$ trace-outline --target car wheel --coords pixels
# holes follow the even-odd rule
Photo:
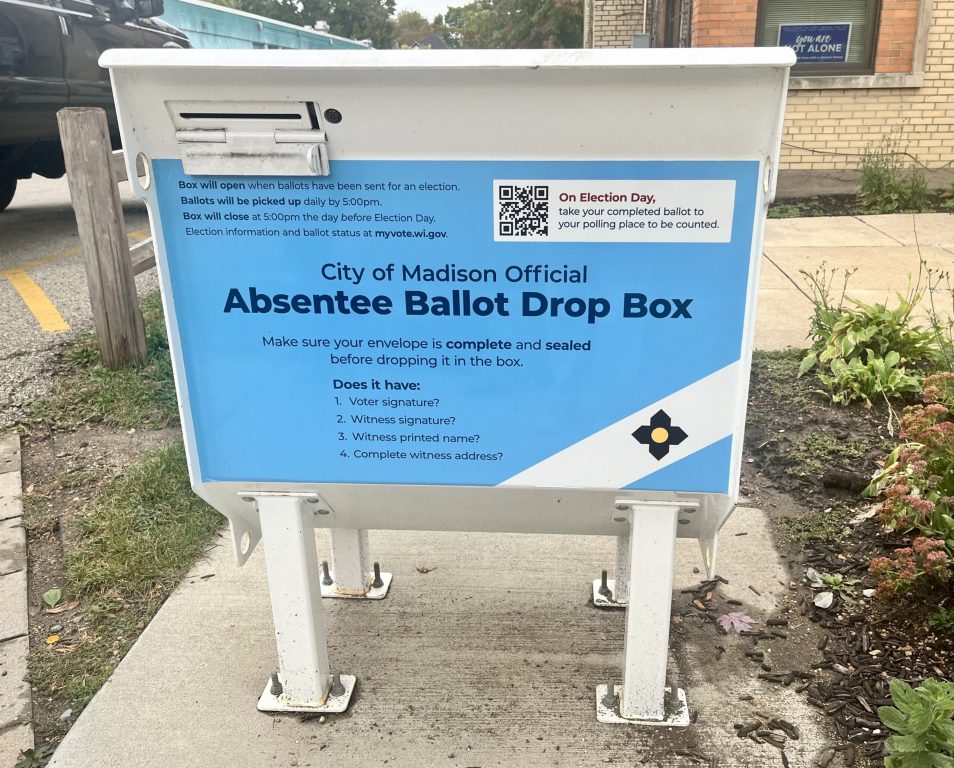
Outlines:
[[[17,186],[17,177],[11,174],[9,175],[0,172],[0,212],[6,209],[12,200],[14,196]]]

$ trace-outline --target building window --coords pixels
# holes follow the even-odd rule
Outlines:
[[[874,66],[880,0],[760,0],[757,27],[756,44],[764,46],[789,45],[796,50],[797,62],[792,71],[793,76],[873,74]]]

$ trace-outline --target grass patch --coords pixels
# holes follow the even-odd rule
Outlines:
[[[73,426],[84,423],[99,422],[115,427],[157,429],[178,423],[178,411],[171,362],[160,298],[157,294],[144,299],[142,307],[147,343],[147,362],[142,367],[111,370],[99,364],[99,353],[95,335],[91,333],[81,336],[66,355],[64,369],[59,372],[52,394],[32,402],[29,407],[30,419],[63,426]]]
[[[804,350],[794,349],[783,350],[753,350],[753,375],[758,377],[761,386],[769,387],[769,394],[774,396],[784,394],[790,398],[793,394],[792,382],[796,377],[801,360],[804,356]]]
[[[34,647],[30,656],[30,677],[40,695],[59,695],[77,712],[83,708],[115,668],[144,627],[207,546],[222,518],[192,492],[181,442],[150,453],[102,489],[78,523],[81,536],[66,560],[66,584],[63,590],[63,601],[81,599],[83,615],[76,631],[54,645]]]
[[[805,353],[801,350],[788,349],[780,351],[769,351],[755,350],[753,354],[751,390],[758,390],[759,396],[749,404],[747,422],[751,424],[763,421],[775,411],[779,403],[807,408],[812,400],[802,387],[792,385],[796,378],[801,360]]]
[[[852,513],[846,508],[833,508],[822,511],[814,511],[804,515],[780,519],[778,522],[784,527],[790,537],[804,546],[814,542],[819,542],[831,544],[843,541],[850,535],[851,531],[848,522]]]
[[[23,511],[23,523],[26,529],[32,534],[48,533],[55,529],[58,524],[60,510],[56,509],[45,496],[24,494],[20,497]]]
[[[779,219],[799,217],[805,216],[808,206],[801,206],[794,203],[786,202],[780,202],[769,206],[767,218]]]
[[[821,475],[826,468],[842,463],[848,465],[860,461],[867,452],[868,447],[864,442],[841,440],[830,434],[816,431],[797,438],[788,451],[788,457],[795,465],[786,469],[789,474],[798,475],[808,474]]]

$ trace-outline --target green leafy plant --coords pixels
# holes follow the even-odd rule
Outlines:
[[[901,680],[891,680],[890,690],[893,706],[878,708],[878,714],[883,724],[897,733],[886,740],[886,747],[889,754],[884,763],[886,768],[954,768],[954,721],[954,683],[927,679],[915,689]]]
[[[848,362],[836,357],[830,361],[830,374],[819,373],[818,378],[826,387],[834,403],[843,405],[858,400],[870,406],[872,397],[879,395],[889,398],[897,398],[917,392],[920,380],[914,375],[909,374],[900,363],[902,357],[896,352],[889,352],[884,358],[876,357],[869,348],[864,348],[863,357],[855,357]]]
[[[13,768],[44,768],[52,757],[54,750],[54,746],[49,744],[25,750],[21,752],[16,763]]]
[[[939,355],[934,334],[915,324],[911,316],[920,297],[921,274],[905,295],[897,293],[898,305],[892,309],[881,303],[868,304],[846,297],[847,283],[854,271],[844,271],[840,295],[835,299],[832,287],[837,273],[823,265],[814,273],[802,271],[809,287],[814,308],[809,334],[812,343],[799,368],[799,377],[817,367],[819,379],[834,403],[845,404],[859,400],[869,406],[873,397],[896,398],[918,392],[921,379],[908,368],[936,361]]]
[[[954,610],[947,610],[941,609],[929,619],[929,625],[936,631],[946,634],[954,634]]]
[[[52,588],[44,593],[42,597],[46,605],[50,608],[54,608],[60,601],[62,597],[62,591],[58,588]]]
[[[925,176],[920,169],[905,169],[907,155],[903,141],[902,131],[900,127],[886,133],[878,143],[868,145],[864,150],[861,161],[861,197],[868,209],[881,213],[887,213],[900,210],[922,210],[930,203],[931,195]]]
[[[856,601],[851,596],[858,579],[846,579],[843,574],[833,573],[821,573],[811,568],[807,568],[805,576],[806,580],[816,592],[813,602],[816,607],[828,609],[834,604],[836,596],[846,603],[852,604]]]

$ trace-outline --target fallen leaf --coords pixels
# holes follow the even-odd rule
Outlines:
[[[50,614],[57,614],[65,612],[71,610],[75,608],[79,605],[79,599],[74,601],[70,602],[54,608],[49,608],[45,609],[45,613]]]
[[[415,568],[419,573],[424,574],[430,573],[432,571],[436,569],[433,567],[419,566]]]
[[[34,489],[34,486],[35,485],[31,484],[27,486],[26,491],[27,494],[32,494]]]
[[[693,605],[699,609],[704,611],[706,608],[704,604],[698,599],[694,599],[692,602]]]
[[[718,617],[717,621],[722,628],[727,631],[733,629],[737,632],[749,631],[755,623],[755,620],[746,613],[742,612],[732,612]]]
[[[672,617],[672,623],[676,624],[680,624],[683,620],[682,616],[678,614],[674,614]]]
[[[59,634],[54,634],[47,637],[46,642],[49,645],[53,645],[59,642],[61,638]]]

